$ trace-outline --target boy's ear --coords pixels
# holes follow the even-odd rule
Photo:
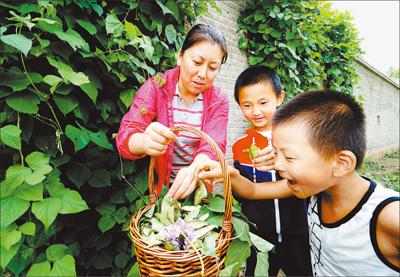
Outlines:
[[[356,166],[357,161],[356,157],[353,152],[347,150],[343,150],[338,153],[337,153],[335,161],[336,161],[333,173],[335,177],[341,177],[349,173],[354,171]]]
[[[285,96],[285,92],[283,89],[280,94],[280,96],[278,100],[278,106],[279,106],[283,103]]]

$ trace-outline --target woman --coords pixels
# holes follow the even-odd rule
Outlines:
[[[117,147],[123,158],[132,159],[142,158],[146,155],[155,156],[160,156],[156,162],[156,172],[158,176],[156,191],[160,195],[163,184],[170,188],[168,194],[174,198],[185,198],[196,188],[196,181],[194,177],[194,170],[199,163],[212,159],[216,161],[216,156],[206,142],[190,133],[183,132],[178,136],[168,128],[178,124],[184,124],[198,128],[209,135],[219,146],[224,153],[226,148],[226,136],[229,107],[226,93],[212,85],[222,65],[227,60],[227,46],[224,38],[221,33],[210,25],[202,24],[196,24],[187,34],[177,61],[177,67],[147,80],[139,89],[127,114],[123,117],[116,141]]]

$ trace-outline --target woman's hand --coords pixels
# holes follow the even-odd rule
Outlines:
[[[197,181],[194,174],[194,170],[193,168],[189,166],[190,167],[185,167],[179,170],[174,181],[169,190],[168,193],[169,196],[175,199],[180,199],[185,198],[189,195],[195,190]]]
[[[254,161],[254,165],[258,171],[266,171],[273,170],[274,168],[275,158],[275,154],[273,148],[269,146],[265,148],[260,150],[255,154],[256,158],[252,161]]]
[[[165,153],[168,147],[168,145],[171,141],[175,141],[177,138],[176,134],[167,127],[157,122],[153,122],[149,124],[144,133],[137,133],[132,135],[129,142],[129,146],[130,150],[133,154],[139,155],[145,154],[151,156],[159,156]]]
[[[189,195],[194,191],[196,187],[197,179],[195,173],[196,168],[199,164],[206,163],[212,161],[207,155],[203,154],[198,154],[195,158],[190,166],[182,168],[178,172],[174,181],[169,190],[168,195],[173,198],[178,199],[186,198]]]

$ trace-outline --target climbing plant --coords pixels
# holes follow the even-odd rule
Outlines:
[[[113,139],[122,116],[127,110],[139,85],[150,76],[173,67],[187,27],[191,25],[198,15],[207,12],[209,5],[216,6],[212,1],[188,0],[179,1],[169,0],[141,1],[54,0],[22,1],[0,1],[0,154],[1,266],[2,275],[53,276],[96,275],[135,275],[135,270],[131,270],[134,260],[131,244],[126,232],[131,214],[144,204],[147,185],[146,166],[140,162],[121,160],[115,148]]]
[[[241,35],[239,42],[239,47],[247,52],[249,65],[261,64],[276,70],[282,79],[287,95],[291,97],[305,90],[314,89],[323,87],[337,90],[350,95],[357,80],[355,69],[355,61],[362,53],[357,31],[351,21],[349,13],[332,10],[329,2],[309,0],[296,1],[280,0],[271,1],[247,1],[245,8],[241,11],[241,15],[238,19],[239,31]]]

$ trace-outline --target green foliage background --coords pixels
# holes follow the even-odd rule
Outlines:
[[[258,64],[265,65],[275,70],[281,78],[288,96],[290,98],[305,90],[323,88],[328,88],[351,94],[354,86],[358,79],[355,70],[355,60],[361,53],[357,31],[351,22],[350,14],[331,10],[329,2],[304,0],[299,1],[281,0],[272,1],[248,1],[238,20],[241,36],[239,43],[239,47],[247,52],[249,65],[254,65]]]
[[[185,33],[185,26],[192,24],[198,15],[207,11],[210,1],[179,1],[170,0],[138,1],[55,0],[51,1],[0,1],[0,12],[0,83],[1,193],[0,205],[1,213],[1,274],[37,276],[108,275],[136,275],[137,267],[132,268],[134,260],[131,243],[126,233],[131,214],[145,203],[144,193],[147,187],[146,165],[139,162],[121,160],[114,146],[113,136],[117,131],[121,117],[126,112],[139,85],[151,75],[173,67]]]

